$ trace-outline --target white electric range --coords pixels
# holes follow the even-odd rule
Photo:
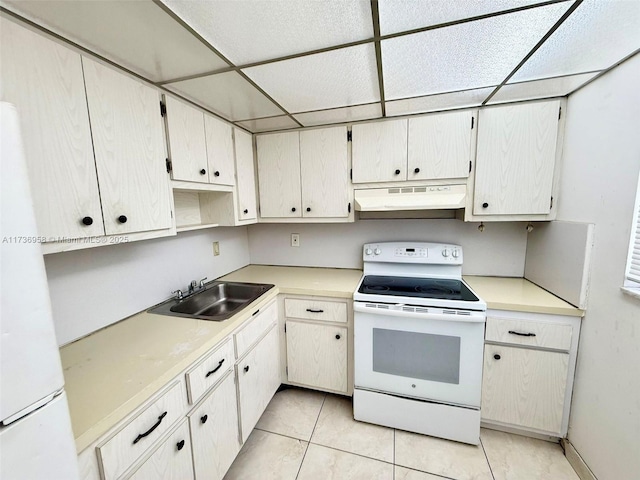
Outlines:
[[[482,372],[486,305],[462,279],[463,254],[461,246],[417,242],[368,243],[363,247],[364,274],[354,294],[354,354],[355,358],[354,395],[354,418],[358,420],[473,444],[479,444]]]

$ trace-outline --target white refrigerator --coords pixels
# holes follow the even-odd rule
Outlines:
[[[73,480],[79,477],[76,453],[58,348],[55,336],[45,269],[37,232],[19,128],[18,115],[13,105],[0,101],[0,292],[1,298],[0,321],[0,479],[5,480]]]

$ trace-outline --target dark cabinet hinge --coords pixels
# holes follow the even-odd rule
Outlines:
[[[287,329],[286,327],[286,324],[285,322],[284,329],[285,334]]]
[[[558,119],[562,118],[561,117],[561,112],[562,110],[560,106],[559,110],[559,114]]]
[[[474,127],[474,118],[472,115],[471,125],[471,129],[475,128]]]
[[[353,175],[353,169],[350,169],[350,178],[352,181]]]
[[[550,205],[550,209],[554,208],[553,207],[553,196],[551,196]]]
[[[288,366],[285,367],[285,372],[287,375],[288,377]]]
[[[167,111],[166,109],[166,105],[164,102],[160,101],[160,109],[161,115],[162,117],[166,116]]]
[[[351,204],[349,201],[348,206],[348,213],[351,213]]]
[[[352,141],[352,131],[347,131],[347,141]]]
[[[168,158],[166,158],[166,167],[167,173],[170,173],[172,170],[172,163],[170,159]]]
[[[472,169],[472,161],[469,161],[469,173],[471,173]]]

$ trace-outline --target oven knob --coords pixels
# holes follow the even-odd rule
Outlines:
[[[376,248],[374,252],[376,256],[377,255],[380,255],[382,253],[380,249],[378,248]]]
[[[456,249],[452,251],[452,255],[454,258],[458,258],[459,254],[459,251]]]
[[[449,257],[450,252],[448,251],[450,250],[444,249],[442,252],[443,257]]]
[[[367,255],[371,255],[373,253],[372,249],[368,248],[365,250],[365,254]]]

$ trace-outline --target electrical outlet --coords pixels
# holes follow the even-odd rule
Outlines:
[[[215,242],[213,242],[213,252],[214,256],[218,256],[220,255],[220,251],[219,242],[217,241]]]
[[[299,247],[300,245],[300,235],[296,233],[292,233],[291,236],[291,246],[294,247]]]

